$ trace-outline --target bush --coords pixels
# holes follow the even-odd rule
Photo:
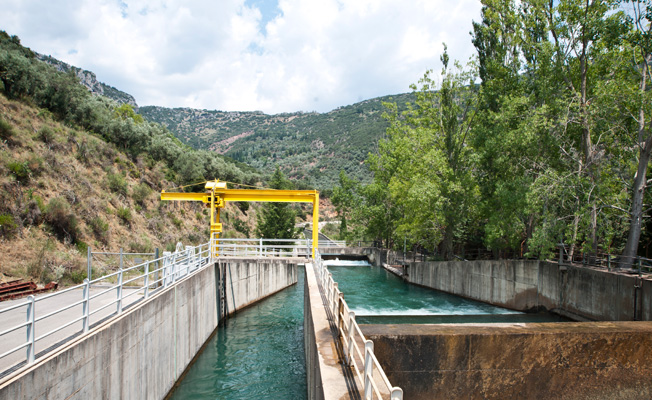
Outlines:
[[[132,219],[132,215],[130,209],[125,207],[118,208],[117,215],[125,224],[129,225],[131,223]]]
[[[136,186],[132,191],[132,197],[136,203],[144,207],[145,205],[145,200],[149,197],[152,192],[151,188],[145,183],[141,183]]]
[[[89,221],[89,225],[94,233],[98,239],[105,243],[107,242],[108,236],[108,231],[109,227],[108,223],[103,220],[100,216],[96,216]]]
[[[5,140],[10,139],[14,134],[14,129],[12,125],[8,122],[1,118],[0,119],[0,139]]]
[[[86,255],[88,250],[88,244],[85,243],[85,242],[78,240],[75,244],[75,245],[77,249],[82,255]]]
[[[69,277],[71,281],[75,284],[79,284],[83,282],[83,281],[86,277],[87,273],[87,271],[82,269],[77,269],[79,270],[71,270],[69,274]]]
[[[0,214],[0,235],[6,238],[10,239],[14,237],[17,232],[18,227],[12,215],[8,214]]]
[[[23,164],[31,176],[36,177],[40,176],[40,175],[43,170],[43,159],[37,155],[33,155]]]
[[[16,161],[10,161],[7,166],[10,171],[15,177],[19,182],[25,183],[29,182],[30,178],[30,171],[26,164]]]
[[[46,208],[45,215],[45,221],[49,224],[53,231],[60,240],[67,240],[71,243],[75,242],[79,235],[79,231],[77,219],[73,213],[69,204],[63,197],[51,199]]]
[[[53,130],[48,126],[43,126],[38,132],[38,138],[42,141],[47,144],[50,144],[54,142],[55,138],[55,134]]]
[[[110,190],[116,193],[124,195],[126,198],[127,194],[127,184],[124,177],[118,173],[108,173],[107,176],[108,186]]]

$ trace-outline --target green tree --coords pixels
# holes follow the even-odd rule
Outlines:
[[[370,158],[371,167],[378,185],[385,185],[400,216],[397,222],[396,235],[413,243],[432,248],[439,245],[445,257],[452,257],[454,244],[464,238],[473,213],[474,200],[477,190],[472,173],[474,158],[468,142],[472,130],[477,98],[474,66],[464,69],[457,63],[451,69],[446,48],[443,55],[442,84],[438,86],[431,76],[433,71],[428,71],[418,85],[411,85],[417,101],[401,114],[395,105],[389,105],[387,139],[379,143],[379,156]]]
[[[273,202],[265,204],[257,218],[256,235],[261,238],[270,239],[294,239],[298,236],[295,227],[295,221],[296,215],[294,211],[288,203],[280,202]],[[283,190],[293,189],[293,183],[287,179],[278,167],[268,183],[272,189]],[[273,242],[271,243],[280,245],[284,242]]]
[[[652,153],[652,129],[650,129],[652,99],[650,90],[652,86],[652,1],[632,1],[632,11],[630,15],[632,29],[627,36],[628,59],[622,59],[628,72],[629,90],[622,87],[616,92],[627,96],[619,96],[617,102],[623,105],[624,114],[630,116],[631,124],[627,137],[631,138],[634,145],[630,147],[637,151],[636,171],[632,180],[631,195],[631,204],[629,210],[630,224],[623,255],[625,262],[632,262],[638,251],[639,244],[645,211],[644,204],[645,189],[650,182],[646,179]]]
[[[340,229],[339,234],[340,240],[347,240],[348,234],[348,229],[347,220],[350,219],[352,210],[356,204],[358,186],[357,182],[349,178],[344,170],[341,170],[339,177],[339,185],[333,188],[333,194],[331,198],[333,204],[340,218]]]

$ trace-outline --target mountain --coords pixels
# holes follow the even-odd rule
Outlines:
[[[387,123],[382,117],[385,108],[382,102],[395,102],[401,108],[414,99],[413,94],[400,94],[376,98],[338,108],[327,113],[288,113],[269,115],[259,112],[233,112],[179,108],[167,108],[155,106],[140,107],[140,114],[147,120],[164,125],[183,143],[199,149],[209,149],[270,173],[277,165],[291,178],[321,189],[329,189],[336,185],[340,170],[344,170],[349,176],[365,182],[370,180],[371,174],[364,162],[370,152],[374,151],[376,144],[386,131]]]
[[[138,112],[138,107],[135,98],[131,95],[101,82],[97,80],[95,73],[71,65],[47,55],[36,53],[35,52],[36,58],[55,67],[58,71],[66,73],[72,73],[76,75],[82,85],[88,88],[92,93],[104,96],[113,100],[114,100],[120,104],[130,104]]]

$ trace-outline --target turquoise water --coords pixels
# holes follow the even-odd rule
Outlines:
[[[303,307],[304,267],[298,267],[298,283],[248,308],[236,313],[234,317],[227,319],[225,326],[219,327],[217,333],[211,338],[201,354],[172,394],[170,399],[306,399],[307,393],[304,350],[303,345]]]
[[[526,314],[459,297],[442,292],[413,285],[407,284],[400,278],[380,267],[375,267],[363,261],[325,261],[330,271],[351,310],[356,313],[356,320],[360,323],[392,324],[401,323],[474,323],[497,322],[545,322],[560,321],[559,317],[546,314]]]
[[[178,399],[305,399],[307,395],[303,336],[304,268],[298,267],[298,283],[238,313],[227,321],[208,342],[203,351],[169,398]],[[332,274],[351,309],[355,311],[359,323],[445,323],[478,322],[545,322],[554,320],[552,316],[525,314],[450,295],[440,292],[407,284],[399,278],[383,269],[359,262],[339,262],[338,267],[329,261]]]

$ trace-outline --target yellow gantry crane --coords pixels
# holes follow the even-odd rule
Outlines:
[[[318,243],[319,201],[319,192],[316,190],[285,190],[263,189],[228,189],[226,183],[218,180],[206,182],[204,193],[185,193],[161,192],[161,200],[192,201],[201,201],[209,206],[211,210],[211,243],[219,239],[219,235],[222,231],[222,225],[220,222],[220,210],[225,207],[226,202],[258,201],[259,202],[313,202],[312,258],[314,258]]]

